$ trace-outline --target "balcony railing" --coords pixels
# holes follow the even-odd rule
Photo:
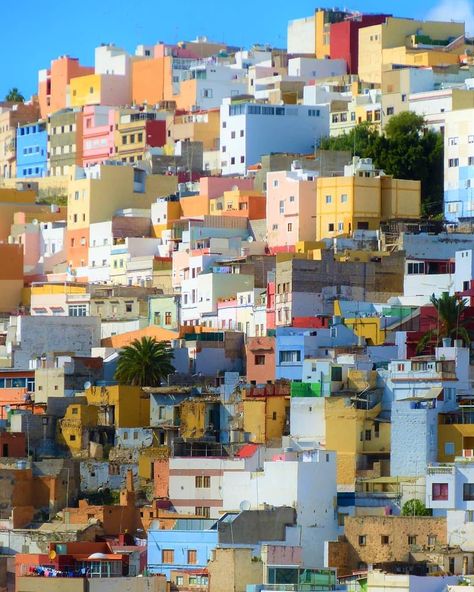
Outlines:
[[[428,466],[427,469],[427,475],[454,475],[455,470],[454,466],[443,466],[439,465],[441,466]]]

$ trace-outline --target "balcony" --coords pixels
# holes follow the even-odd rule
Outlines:
[[[444,475],[454,475],[455,469],[455,467],[451,465],[441,465],[437,466],[428,466],[427,469],[427,475],[429,476]]]

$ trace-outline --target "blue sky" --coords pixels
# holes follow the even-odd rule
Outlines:
[[[272,0],[261,2],[257,0],[238,0],[217,2],[209,0],[184,0],[173,2],[161,0],[80,0],[74,3],[55,0],[46,0],[39,4],[30,0],[23,0],[16,15],[14,5],[8,26],[3,27],[0,39],[0,98],[4,97],[9,88],[16,86],[28,97],[36,91],[38,70],[49,66],[50,60],[64,54],[80,58],[82,64],[93,65],[94,48],[102,42],[111,42],[132,52],[139,43],[152,44],[158,41],[173,42],[194,38],[199,35],[206,35],[210,39],[247,47],[253,43],[268,43],[281,47],[286,47],[286,29],[288,20],[310,15],[316,6],[336,6],[335,2]],[[365,12],[383,12],[406,17],[421,18],[434,17],[470,21],[470,31],[474,34],[474,0],[419,0],[415,2],[407,0],[388,0],[384,2],[373,0],[360,0],[355,4],[346,4],[350,8]]]

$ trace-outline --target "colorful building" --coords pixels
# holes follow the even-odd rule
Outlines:
[[[45,177],[47,174],[47,160],[48,152],[47,148],[48,140],[46,126],[45,122],[38,122],[33,124],[29,124],[18,127],[17,132],[16,148],[17,152],[17,178],[40,177]]]
[[[361,159],[354,157],[353,164],[346,167],[344,177],[317,178],[317,196],[316,239],[332,238],[340,234],[351,234],[356,230],[379,230],[381,221],[419,219],[421,209],[420,182],[396,179],[382,175],[374,169],[371,159]]]
[[[86,105],[83,110],[83,148],[82,150],[83,160],[81,164],[85,167],[96,164],[102,164],[107,160],[113,158],[115,151],[115,132],[116,112],[112,107],[93,105]]]

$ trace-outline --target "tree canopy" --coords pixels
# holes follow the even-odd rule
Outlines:
[[[432,515],[431,509],[426,508],[424,503],[418,499],[410,499],[403,505],[402,510],[402,516],[428,516]]]
[[[150,337],[144,337],[141,339],[135,339],[130,345],[123,348],[120,352],[115,377],[122,384],[141,386],[159,386],[162,380],[167,378],[168,375],[174,373],[175,369],[172,362],[174,355],[169,342],[165,341],[159,342]]]
[[[25,99],[24,97],[18,89],[18,88],[14,87],[10,89],[5,98],[5,101],[12,102],[19,102],[23,103]]]
[[[419,180],[421,184],[422,215],[429,217],[441,216],[443,208],[443,139],[441,134],[429,129],[423,117],[412,112],[405,111],[390,118],[382,134],[368,122],[360,123],[348,133],[336,137],[324,138],[320,144],[320,148],[328,150],[347,150],[363,158],[372,158],[375,167],[396,178]]]

